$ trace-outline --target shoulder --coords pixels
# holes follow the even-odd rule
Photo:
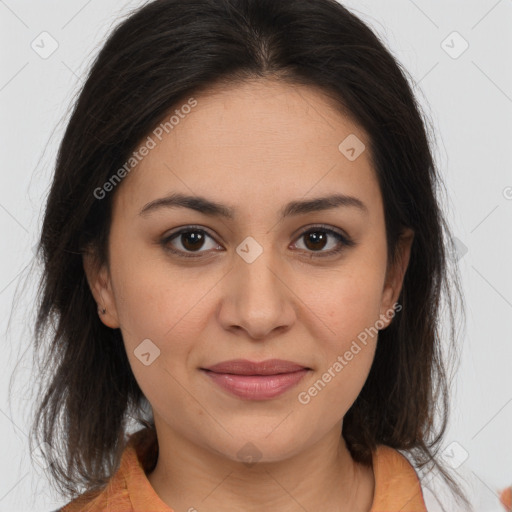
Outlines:
[[[119,484],[119,478],[116,473],[111,479],[106,488],[100,492],[93,495],[86,493],[79,496],[59,510],[59,512],[98,512],[108,510],[122,510],[128,512],[132,510],[129,494],[126,488]]]
[[[423,492],[418,475],[408,459],[397,450],[386,445],[379,445],[374,452],[372,461],[375,481],[374,501],[370,512],[380,512],[394,510],[399,510],[403,512],[427,512],[423,497]]]
[[[470,504],[471,510],[458,499],[437,468],[417,468],[411,454],[402,450],[402,455],[407,459],[415,470],[419,478],[425,503],[428,512],[504,512],[504,508],[500,503],[498,489],[493,490],[477,473],[467,462],[456,468],[451,467],[446,461],[442,461],[453,479],[457,482]]]
[[[130,512],[136,510],[149,510],[169,512],[169,508],[161,501],[152,488],[146,476],[146,472],[154,465],[157,449],[154,433],[145,428],[130,435],[124,448],[118,469],[111,477],[106,487],[100,492],[93,495],[85,493],[63,507],[59,512],[103,512],[107,510]]]
[[[128,512],[132,510],[131,500],[129,494],[128,483],[131,478],[140,471],[140,464],[137,457],[137,454],[131,442],[124,449],[119,467],[116,472],[112,475],[108,483],[102,490],[95,492],[85,492],[63,507],[59,512],[98,512],[106,510],[122,510]]]

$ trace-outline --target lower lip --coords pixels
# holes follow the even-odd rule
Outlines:
[[[201,370],[205,373],[219,386],[237,397],[250,400],[264,400],[273,398],[282,394],[297,384],[306,374],[310,370],[304,369],[294,372],[274,375],[258,376],[253,375],[249,376],[245,375],[223,374],[205,370]]]

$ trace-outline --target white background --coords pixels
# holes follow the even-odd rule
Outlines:
[[[447,212],[454,234],[468,250],[459,260],[467,307],[467,320],[461,363],[452,394],[452,421],[446,437],[446,445],[456,441],[468,456],[462,467],[473,474],[490,501],[495,490],[512,484],[512,339],[509,321],[512,315],[512,81],[512,0],[485,0],[430,2],[419,0],[354,1],[341,2],[372,26],[416,82],[415,90],[426,113],[435,123],[438,142],[436,156],[450,197]],[[91,60],[104,42],[105,36],[127,10],[143,4],[139,1],[88,0],[44,1],[0,0],[1,71],[0,76],[1,147],[0,220],[1,232],[0,297],[2,341],[0,383],[0,511],[52,510],[65,502],[57,497],[51,498],[43,470],[31,459],[27,439],[32,402],[29,393],[32,387],[30,340],[35,279],[22,283],[31,262],[58,144],[64,128],[67,112]],[[59,44],[52,56],[42,59],[30,46],[46,30]],[[18,362],[18,376],[12,391],[12,404],[8,403],[9,379]],[[445,51],[457,52],[465,42],[451,32],[457,31],[470,47],[456,59]],[[25,291],[10,314],[15,293],[24,283]]]

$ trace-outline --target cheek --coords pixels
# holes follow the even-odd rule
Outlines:
[[[375,326],[379,319],[382,295],[382,290],[384,275],[377,262],[374,267],[363,267],[345,268],[330,275],[320,281],[316,280],[316,286],[312,286],[309,278],[301,293],[303,297],[307,297],[306,304],[316,315],[318,323],[324,326],[323,331],[327,333],[330,346],[341,350],[361,333]]]
[[[112,237],[112,274],[114,285],[116,307],[120,322],[129,338],[151,338],[163,342],[165,335],[180,329],[185,325],[190,328],[190,320],[194,315],[194,307],[199,304],[206,293],[211,280],[206,270],[195,269],[197,271],[185,270],[170,262],[164,252],[144,244],[139,240],[133,239],[130,248],[121,245],[121,240],[127,240],[129,237]]]
[[[314,293],[309,292],[307,303],[312,324],[316,325],[316,348],[321,364],[317,369],[316,380],[307,384],[311,387],[301,389],[305,394],[299,402],[305,404],[318,414],[332,414],[333,418],[347,411],[359,394],[369,373],[373,361],[378,335],[379,319],[383,277],[383,269],[377,261],[367,266],[348,266],[332,275],[319,286],[314,288]],[[325,411],[326,404],[329,404],[329,413]]]
[[[298,402],[308,408],[309,417],[319,417],[328,423],[334,423],[344,416],[359,395],[369,373],[374,358],[378,335],[375,320],[379,313],[379,302],[376,298],[374,287],[336,288],[337,294],[317,296],[316,312],[327,311],[321,317],[322,322],[316,321],[317,326],[321,324],[325,327],[318,328],[315,349],[318,363],[313,379],[299,389]],[[321,308],[323,302],[325,309]]]
[[[164,272],[161,266],[146,264],[135,271],[129,271],[132,267],[120,265],[116,267],[115,280],[119,284],[116,290],[116,303],[125,349],[134,375],[143,393],[153,406],[182,407],[187,398],[180,384],[186,382],[189,358],[194,346],[194,340],[198,339],[201,329],[198,319],[202,312],[201,299],[207,291],[191,285],[189,278],[185,284],[183,274],[168,268]],[[192,402],[188,406],[195,407]]]

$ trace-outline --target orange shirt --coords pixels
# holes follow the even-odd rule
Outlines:
[[[143,455],[143,444],[135,445],[134,441],[141,438],[146,429],[142,429],[131,436],[123,453],[119,469],[112,477],[108,485],[100,494],[86,502],[78,502],[84,495],[77,498],[62,508],[59,512],[174,512],[171,508],[162,501],[151,485],[145,473],[141,459]],[[405,457],[396,450],[384,445],[379,445],[373,455],[373,468],[375,480],[374,500],[370,512],[427,512],[419,480],[414,469]]]

